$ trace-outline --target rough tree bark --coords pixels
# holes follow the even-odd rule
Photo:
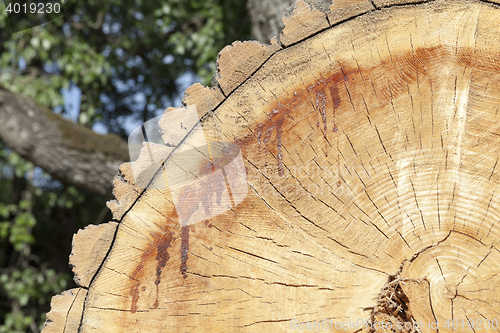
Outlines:
[[[57,179],[67,184],[71,184],[101,195],[111,195],[112,185],[111,181],[119,165],[128,160],[128,148],[126,143],[116,135],[100,135],[85,127],[64,119],[42,106],[5,88],[0,87],[0,140],[23,157],[43,169]]]
[[[176,145],[165,135],[166,146],[146,145],[138,161],[120,166],[120,178],[115,179],[116,201],[108,203],[117,221],[78,232],[70,262],[81,286],[53,299],[45,332],[285,332],[323,321],[333,331],[380,332],[381,322],[412,326],[421,322],[420,332],[498,332],[500,305],[496,290],[500,282],[498,159],[500,136],[499,116],[500,66],[500,8],[491,2],[382,0],[333,3],[327,13],[301,0],[284,19],[285,27],[279,43],[266,46],[254,42],[236,43],[220,52],[216,89],[195,85],[188,89],[184,102],[187,108],[195,106],[201,118]],[[194,225],[179,218],[186,208],[193,214],[216,208],[219,193],[196,192],[194,187],[185,186],[179,210],[172,188],[158,186],[175,157],[199,139],[200,128],[206,141],[235,143],[243,156],[249,193],[236,207]],[[202,179],[208,170],[216,171],[220,162],[215,158],[203,165],[192,159],[185,168]],[[174,110],[168,110],[160,124],[167,134],[166,120]],[[143,170],[142,178],[135,181],[133,170]]]

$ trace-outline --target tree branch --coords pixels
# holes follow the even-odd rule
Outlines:
[[[74,185],[101,195],[111,195],[112,189],[111,181],[117,173],[119,165],[129,159],[127,145],[123,140],[114,134],[106,135],[98,134],[85,127],[64,119],[47,108],[38,104],[33,101],[0,86],[0,140],[23,157],[46,171],[54,178],[66,184]]]

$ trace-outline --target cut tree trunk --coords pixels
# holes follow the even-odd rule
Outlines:
[[[500,102],[500,7],[489,2],[473,1],[346,1],[332,4],[328,11],[299,0],[285,17],[280,42],[265,47],[255,42],[236,43],[220,52],[214,89],[195,85],[186,90],[184,110],[167,110],[160,123],[166,144],[146,143],[137,162],[122,165],[115,181],[116,201],[109,203],[117,223],[84,230],[75,237],[71,262],[81,287],[54,298],[44,332],[292,332],[303,329],[355,332],[384,332],[381,325],[401,326],[396,332],[499,332],[500,306],[499,196]],[[172,135],[178,116],[196,108],[201,121],[182,125],[187,135]],[[195,150],[207,159],[187,154]],[[206,181],[217,175],[223,182]]]

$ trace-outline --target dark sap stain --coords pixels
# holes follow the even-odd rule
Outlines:
[[[319,127],[321,117],[323,128],[323,135],[327,139],[327,120],[331,113],[333,120],[332,132],[336,134],[337,140],[340,134],[336,117],[342,102],[339,92],[339,85],[353,78],[352,87],[348,92],[350,98],[356,98],[357,82],[360,82],[359,88],[370,82],[375,92],[375,96],[377,109],[382,109],[389,105],[396,96],[407,93],[407,87],[421,79],[432,79],[439,80],[444,64],[468,66],[485,71],[500,71],[500,55],[466,48],[455,49],[444,46],[437,46],[428,48],[420,48],[394,56],[372,66],[354,68],[339,63],[340,67],[325,75],[321,79],[311,83],[304,88],[300,87],[289,97],[282,98],[270,105],[270,112],[264,121],[256,125],[255,135],[259,149],[272,141],[277,146],[278,175],[283,176],[282,151],[283,142],[282,137],[286,124],[295,118],[297,111],[291,112],[295,108],[304,103],[311,104],[317,112],[317,127]],[[246,148],[255,137],[249,136],[238,142],[241,148]]]
[[[141,255],[139,262],[130,276],[132,281],[132,285],[130,289],[130,295],[132,299],[131,310],[132,314],[138,311],[138,302],[141,292],[145,292],[147,289],[145,285],[141,285],[142,281],[147,280],[145,265],[155,259],[156,260],[155,279],[154,283],[156,287],[156,298],[153,307],[158,309],[159,303],[159,286],[161,282],[163,270],[166,266],[170,257],[169,251],[175,238],[173,232],[173,227],[180,221],[176,210],[173,210],[166,219],[168,223],[168,227],[163,227],[161,232],[151,233],[151,241]],[[222,195],[227,185],[223,177],[219,175],[212,181],[208,181],[195,184],[186,184],[181,190],[179,197],[180,207],[177,208],[183,211],[186,224],[192,214],[203,205],[206,215],[210,214],[211,206],[213,199],[219,206],[221,203]],[[214,146],[214,158],[205,165],[206,169],[200,168],[200,173],[206,172],[209,173],[214,170],[223,169],[225,165],[231,162],[240,152],[239,147],[235,144],[226,146]],[[185,225],[181,223],[180,240],[180,272],[185,280],[187,277],[187,266],[189,247],[189,232],[195,230],[195,225]],[[204,222],[207,227],[212,227],[211,221],[208,219]]]
[[[172,232],[167,232],[161,238],[157,247],[157,252],[156,259],[157,263],[156,270],[156,277],[155,281],[156,291],[156,299],[154,304],[154,308],[158,308],[159,302],[158,298],[159,290],[159,286],[161,279],[162,270],[165,266],[169,258],[168,248],[171,247],[172,236]]]
[[[182,227],[181,234],[181,251],[180,249],[181,256],[181,260],[180,271],[183,276],[184,279],[187,278],[187,264],[189,245],[189,225]]]
[[[284,172],[282,162],[282,143],[281,139],[282,131],[282,126],[284,122],[285,116],[289,115],[289,109],[285,107],[286,106],[278,102],[278,105],[274,108],[269,116],[267,121],[259,125],[257,129],[257,135],[259,146],[259,148],[262,142],[267,145],[271,139],[272,134],[275,130],[276,133],[277,145],[278,175],[282,176]]]
[[[183,220],[181,223],[186,223],[194,212],[199,208],[199,200],[197,196],[198,191],[196,185],[192,184],[193,185],[187,184],[181,189],[179,196],[179,205],[178,210],[182,212],[182,216]]]
[[[337,85],[333,85],[329,87],[330,96],[332,100],[333,115],[334,119],[336,115],[336,110],[341,104],[341,100],[339,94],[338,86]],[[325,133],[326,131],[326,126],[325,128]]]
[[[133,282],[130,292],[132,299],[131,312],[134,313],[137,311],[137,304],[140,294],[139,288],[144,275],[144,267],[145,263],[155,258],[157,262],[156,271],[156,278],[155,282],[156,288],[156,294],[155,309],[158,305],[158,286],[161,281],[161,275],[163,267],[165,266],[169,258],[168,249],[171,245],[173,233],[168,229],[164,229],[164,231],[161,235],[157,233],[152,233],[153,240],[141,256],[140,262],[136,267],[136,268],[131,275]],[[145,290],[144,285],[141,290]]]
[[[131,277],[134,281],[132,287],[130,291],[130,296],[131,294],[132,298],[131,312],[134,313],[137,311],[137,304],[139,297],[140,276],[141,278],[143,274],[140,274],[144,266],[144,261],[148,260],[153,249],[149,249],[141,255],[141,263],[137,266],[135,270],[131,275]]]
[[[336,110],[341,104],[341,100],[339,94],[338,86],[337,85],[333,85],[329,87],[330,96],[332,101],[333,114],[334,124],[333,128],[333,132],[336,133],[338,132],[338,128],[336,122]],[[339,142],[339,135],[336,135],[336,139],[337,159],[338,163],[340,163]],[[347,77],[345,77],[345,81],[347,81]],[[326,132],[326,125],[325,127],[325,134]],[[340,187],[340,184],[336,185]]]
[[[240,149],[238,145],[219,142],[214,142],[210,144],[212,153],[210,159],[206,159],[201,162],[198,169],[198,177],[206,176],[207,177],[195,183],[184,185],[179,194],[179,204],[178,211],[183,213],[180,214],[182,226],[189,224],[189,220],[193,214],[202,206],[208,219],[211,215],[211,210],[214,200],[217,206],[221,205],[223,192],[229,188],[227,181],[224,167],[233,161],[240,154]],[[212,173],[215,171],[220,171],[217,173]]]
[[[326,140],[327,125],[326,118],[326,89],[324,80],[319,80],[315,84],[308,87],[308,90],[316,94],[316,99],[315,108],[321,115],[322,120],[324,128],[324,132],[323,135]],[[320,124],[319,122],[319,118],[318,116],[316,125],[318,128]]]
[[[179,205],[178,210],[182,212],[182,221],[181,223],[183,226],[188,224],[190,218],[195,211],[197,211],[201,204],[204,210],[206,216],[210,216],[211,212],[211,207],[213,200],[213,196],[215,195],[215,201],[218,206],[220,206],[223,192],[226,188],[225,180],[221,177],[215,181],[211,181],[201,182],[198,184],[185,185],[182,189],[179,196]]]
[[[213,196],[215,195],[215,201],[218,206],[220,206],[223,192],[226,188],[226,184],[224,179],[221,176],[220,179],[216,179],[215,181],[209,181],[199,184],[193,191],[193,196],[197,202],[201,202],[206,216],[209,217],[211,213],[211,208],[213,200]]]
[[[333,75],[326,79],[319,80],[313,84],[307,87],[307,91],[305,90],[295,93],[293,97],[288,100],[283,102],[279,102],[273,107],[271,112],[268,116],[267,120],[257,126],[257,138],[259,150],[262,144],[267,145],[271,140],[273,132],[275,135],[277,149],[278,175],[283,177],[284,171],[282,160],[283,156],[282,149],[282,141],[283,125],[286,118],[290,116],[290,111],[295,107],[301,104],[311,93],[315,95],[315,103],[313,104],[318,113],[317,125],[319,128],[319,116],[321,116],[323,127],[323,135],[326,140],[327,136],[327,95],[326,91],[328,90],[331,100],[333,108],[332,113],[335,119],[336,109],[340,106],[341,100],[339,95],[338,84],[343,81],[347,81],[347,75],[344,72]],[[334,134],[339,130],[334,122]]]

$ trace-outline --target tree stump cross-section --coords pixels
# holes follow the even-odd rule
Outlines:
[[[500,8],[494,3],[477,1],[346,1],[325,6],[300,0],[287,11],[283,33],[268,46],[252,42],[236,43],[220,51],[213,89],[195,85],[187,89],[184,101],[187,110],[196,109],[200,119],[177,142],[168,136],[171,124],[166,119],[177,110],[168,109],[160,122],[166,144],[145,143],[138,160],[121,166],[114,183],[116,200],[108,203],[116,222],[82,231],[75,238],[71,262],[81,287],[54,298],[44,332],[292,332],[302,328],[312,331],[367,332],[499,332],[500,310],[499,194],[500,104]],[[212,148],[221,142],[231,144],[241,153],[223,156],[241,156],[246,190],[240,203],[229,170],[222,171],[226,187],[203,193],[190,188],[180,194],[174,191],[164,171],[177,155],[201,142]],[[199,170],[196,178],[218,169],[212,150],[205,165],[185,159],[185,170]],[[210,217],[193,224],[179,218],[180,206],[190,209],[189,219],[198,211]],[[231,199],[227,210],[216,214],[210,209],[220,206],[226,191]],[[133,170],[142,170],[140,183]]]

